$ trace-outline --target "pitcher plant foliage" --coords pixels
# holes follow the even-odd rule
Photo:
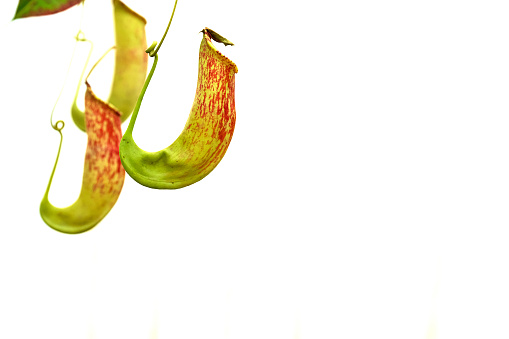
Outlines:
[[[20,0],[18,4],[14,19],[24,18],[36,16],[41,16],[59,13],[60,12],[72,7],[84,1],[85,0],[50,0],[52,1],[44,0]]]
[[[49,226],[58,231],[66,233],[82,233],[94,227],[106,216],[115,204],[120,194],[124,181],[125,174],[118,155],[119,142],[122,136],[120,114],[113,106],[100,100],[93,92],[87,81],[87,88],[85,96],[85,116],[87,136],[88,137],[81,192],[76,202],[67,208],[59,208],[52,205],[49,201],[48,197],[52,181],[58,161],[62,142],[62,136],[56,161],[45,193],[40,206],[40,213],[42,218]],[[61,128],[57,129],[61,136]]]
[[[140,15],[118,0],[113,0],[114,25],[115,29],[115,64],[113,80],[110,94],[108,102],[117,108],[121,115],[121,122],[125,121],[131,114],[135,106],[139,94],[143,86],[147,72],[148,56],[144,51],[147,47],[145,28],[146,24],[146,20]],[[77,100],[80,87],[78,86],[71,110],[71,114],[74,122],[81,130],[85,131],[84,113],[77,107]]]
[[[114,74],[109,98],[106,102],[96,97],[86,78],[85,109],[84,113],[77,107],[78,87],[71,110],[71,115],[76,125],[87,134],[87,145],[85,155],[82,187],[78,198],[72,205],[62,208],[53,206],[49,200],[49,194],[62,148],[64,121],[53,122],[53,113],[63,90],[59,94],[51,115],[51,125],[60,135],[60,142],[55,162],[40,207],[40,214],[45,223],[59,232],[74,234],[90,230],[106,217],[117,201],[122,189],[126,172],[137,182],[147,187],[159,189],[177,189],[193,184],[207,176],[219,163],[224,156],[231,141],[236,123],[235,96],[235,75],[238,70],[236,65],[213,46],[212,40],[228,45],[234,44],[209,28],[202,29],[203,35],[199,50],[198,77],[194,102],[182,133],[169,147],[157,152],[146,152],[137,146],[132,135],[143,98],[158,63],[158,52],[167,34],[174,15],[178,0],[176,0],[167,28],[159,44],[155,42],[147,49],[145,28],[147,21],[119,0],[112,0],[115,35],[115,58]],[[15,14],[14,19],[54,14],[86,1],[81,0],[20,0]],[[92,41],[85,38],[80,28],[75,43],[86,42],[90,44],[87,60],[80,78],[81,82],[93,49]],[[133,113],[126,131],[122,137],[121,123]],[[148,55],[155,58],[147,78]]]
[[[169,147],[157,152],[145,152],[138,147],[132,137],[133,130],[140,107],[137,106],[120,144],[120,155],[122,163],[127,173],[137,182],[147,187],[161,189],[177,189],[193,184],[207,176],[219,163],[225,154],[232,137],[236,121],[235,100],[235,73],[237,73],[237,66],[214,47],[211,41],[211,30],[204,28],[199,53],[198,82],[194,102],[184,129],[180,135]],[[155,53],[155,59],[146,84],[148,84],[157,64],[158,57]],[[139,100],[143,99],[143,91]]]
[[[146,20],[119,0],[113,0],[114,10],[115,34],[115,41],[116,51],[114,75],[110,94],[108,102],[116,107],[121,113],[121,121],[124,122],[131,114],[136,104],[139,95],[144,84],[147,73],[148,63],[148,55],[144,52],[147,48],[146,31],[145,33]]]

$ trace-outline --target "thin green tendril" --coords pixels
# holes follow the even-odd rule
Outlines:
[[[140,109],[142,100],[150,82],[155,70],[158,61],[158,57],[157,53],[162,44],[163,43],[171,24],[174,15],[178,0],[175,0],[174,8],[167,27],[165,32],[159,44],[155,40],[151,46],[146,49],[146,53],[147,53],[152,57],[154,57],[154,61],[148,76],[147,77],[144,84],[139,96],[130,121],[127,129],[124,135],[131,135],[137,118],[138,113]]]
[[[65,124],[62,120],[58,120],[54,126],[52,126],[55,130],[59,132],[60,136],[60,141],[58,150],[54,165],[51,174],[47,187],[44,197],[48,197],[50,189],[55,172],[58,162],[61,151],[61,148],[63,139],[63,135],[61,131],[65,125]],[[60,122],[62,125],[61,127],[57,127]]]
[[[54,112],[64,90],[67,80],[69,74],[76,50],[77,45],[79,40],[78,41],[78,36],[81,34],[83,37],[83,33],[80,29],[79,32],[77,36],[76,35],[76,40],[71,57],[64,80],[63,84],[53,107],[50,117],[50,123],[53,128],[53,129],[57,130],[56,125],[60,120],[55,123],[54,125],[53,120],[53,118]]]
[[[146,49],[145,52],[148,53],[152,52],[154,50],[157,45],[157,41],[154,41],[151,46]]]
[[[141,92],[139,96],[130,121],[129,125],[124,134],[125,135],[131,135],[134,127],[135,122],[137,118],[138,113],[140,109],[143,98],[146,91],[153,75],[157,65],[158,60],[158,56],[156,53],[154,56],[154,61],[151,69],[149,75],[148,75]]]
[[[88,78],[97,65],[105,58],[108,53],[114,49],[116,49],[116,46],[112,46],[102,55],[92,67],[89,72],[86,78],[85,77],[85,82],[89,81],[88,80]]]
[[[74,104],[76,104],[78,96],[82,81],[85,71],[90,59],[93,49],[93,42],[89,40],[84,38],[83,32],[80,31],[76,37],[76,40],[79,41],[86,42],[90,43],[90,47],[88,55],[79,79],[78,85],[76,91],[74,99]]]
[[[154,57],[157,53],[161,46],[167,34],[169,29],[174,15],[178,0],[175,0],[175,2],[172,14],[169,22],[165,32],[161,40],[161,41],[155,50],[150,50],[152,51],[148,52],[151,57]]]
[[[74,45],[73,50],[66,74],[64,80],[62,87],[56,100],[51,113],[50,118],[50,123],[52,128],[57,131],[60,135],[60,141],[56,159],[52,171],[45,194],[45,196],[47,199],[53,178],[58,162],[61,151],[61,149],[63,138],[62,130],[65,126],[65,122],[63,120],[59,120],[55,123],[53,123],[53,118],[54,112],[62,94],[69,75],[71,66],[73,61],[76,50],[77,45],[79,41],[87,41],[82,30],[81,29],[84,15],[85,1],[82,1],[82,8],[80,18],[79,29],[75,39],[76,40]]]
[[[80,16],[80,20],[78,32],[75,38],[75,42],[73,50],[66,74],[64,80],[64,82],[57,98],[53,107],[50,117],[50,123],[53,129],[58,130],[56,131],[60,132],[66,124],[61,120],[60,120],[53,124],[53,118],[54,112],[62,94],[65,87],[72,63],[75,54],[78,41],[86,41],[84,34],[81,29],[83,21],[85,4],[85,1],[82,2],[82,7]],[[58,125],[61,121],[62,125],[59,129]]]

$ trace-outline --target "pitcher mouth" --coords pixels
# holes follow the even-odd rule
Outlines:
[[[141,20],[146,24],[147,24],[147,20],[142,16],[126,5],[126,4],[119,0],[113,0],[114,3],[118,3],[128,11]]]
[[[122,113],[113,105],[103,100],[96,95],[93,91],[89,83],[88,82],[86,79],[85,84],[87,88],[87,89],[90,93],[96,100],[102,104],[107,106],[112,109],[113,112],[120,117],[122,116]]]
[[[234,73],[238,73],[238,68],[234,62],[232,61],[218,50],[215,47],[212,43],[212,39],[211,34],[209,31],[210,29],[206,27],[201,31],[203,33],[208,45],[214,52],[218,54],[218,57],[228,64],[234,68]]]

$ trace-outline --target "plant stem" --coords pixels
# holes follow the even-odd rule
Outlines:
[[[88,65],[92,53],[93,47],[93,42],[87,39],[82,39],[77,41],[84,41],[90,43],[90,47],[89,52],[82,71],[80,76],[74,99],[74,104],[76,104],[79,93],[79,92],[84,75],[86,68]]]
[[[85,77],[85,82],[88,82],[88,78],[97,65],[102,61],[111,50],[116,49],[116,46],[112,46],[100,57],[92,67],[89,72],[86,78]],[[87,61],[88,63],[88,60]]]
[[[154,51],[150,52],[150,56],[152,57],[156,55],[162,44],[166,36],[171,24],[174,14],[177,4],[178,0],[175,0],[175,2],[172,14],[169,22],[165,32],[160,42],[157,47]]]
[[[64,82],[55,103],[52,110],[50,117],[50,123],[52,128],[60,132],[63,127],[59,129],[57,128],[57,124],[61,121],[57,121],[54,125],[53,120],[53,116],[54,112],[62,94],[66,84],[67,80],[75,54],[78,41],[89,41],[92,45],[92,42],[84,38],[84,34],[81,30],[84,14],[85,3],[83,0],[82,4],[83,4],[80,17],[79,29],[76,37],[76,41],[74,45],[73,50],[71,57],[64,80]]]
[[[44,195],[44,199],[48,199],[49,192],[52,182],[56,169],[61,151],[61,148],[63,139],[63,135],[61,131],[64,126],[64,121],[60,120],[53,126],[52,124],[52,126],[55,130],[59,132],[60,136],[60,141],[58,150],[56,158],[47,187]],[[59,123],[62,123],[61,127],[58,126]]]
[[[138,98],[136,105],[134,109],[127,129],[125,133],[124,132],[124,137],[129,136],[131,136],[138,113],[140,109],[142,100],[150,82],[155,70],[158,60],[158,56],[156,53],[154,56],[154,61],[151,69],[149,74],[146,79],[143,87]]]
[[[158,56],[157,53],[163,42],[166,36],[171,25],[172,21],[178,1],[179,0],[175,0],[175,4],[167,27],[163,36],[161,40],[155,49],[154,48],[155,43],[145,51],[152,57],[154,57],[154,61],[150,71],[146,79],[143,87],[139,95],[136,105],[134,109],[127,129],[124,134],[124,138],[128,137],[132,138],[132,134],[133,130],[141,105],[144,95],[147,89],[156,68],[158,60]]]

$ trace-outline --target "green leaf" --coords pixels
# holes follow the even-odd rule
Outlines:
[[[13,20],[16,19],[37,16],[41,16],[53,14],[63,11],[80,3],[85,0],[20,0]]]

